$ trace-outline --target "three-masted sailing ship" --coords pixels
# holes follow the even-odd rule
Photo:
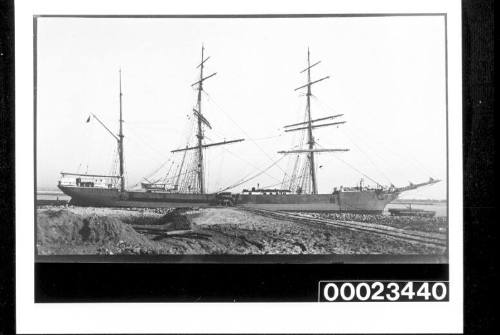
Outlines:
[[[364,187],[362,183],[354,187],[335,187],[332,193],[319,194],[315,158],[317,153],[328,153],[345,152],[350,149],[318,148],[314,135],[314,128],[343,125],[346,121],[329,121],[344,116],[340,114],[313,119],[311,107],[312,86],[329,78],[328,76],[315,80],[311,79],[311,69],[320,63],[320,60],[311,65],[309,49],[307,56],[307,67],[300,72],[307,74],[307,83],[297,88],[296,91],[305,90],[306,102],[305,121],[284,126],[285,132],[300,132],[305,136],[307,147],[281,151],[277,153],[295,157],[294,169],[279,188],[258,188],[245,189],[240,193],[221,192],[213,193],[206,193],[206,177],[204,159],[204,150],[211,147],[238,143],[245,139],[238,139],[212,143],[205,143],[205,128],[213,128],[202,112],[202,97],[204,81],[216,75],[216,73],[204,76],[205,64],[210,57],[205,57],[205,50],[202,46],[201,55],[199,80],[191,85],[197,89],[197,97],[195,106],[192,110],[196,126],[195,144],[171,151],[183,154],[178,174],[172,183],[143,182],[141,191],[127,190],[125,186],[124,159],[124,139],[123,128],[121,70],[120,75],[119,104],[119,134],[115,134],[94,114],[90,114],[116,139],[119,162],[118,175],[94,175],[62,172],[58,187],[71,198],[71,204],[86,206],[125,207],[174,207],[205,207],[223,204],[274,210],[295,211],[312,211],[381,213],[387,204],[394,200],[403,192],[439,182],[431,178],[426,182],[400,187],[379,185],[375,188]],[[181,176],[188,174],[183,171],[187,153],[194,153],[190,169],[192,178],[181,186]]]

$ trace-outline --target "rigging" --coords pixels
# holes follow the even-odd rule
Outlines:
[[[319,121],[323,121],[342,116],[342,114],[324,117],[317,119],[312,119],[311,107],[312,85],[323,81],[330,78],[329,75],[313,81],[311,79],[311,68],[319,64],[319,61],[311,65],[309,48],[308,47],[307,56],[307,67],[299,73],[307,72],[307,83],[295,89],[295,91],[305,88],[307,88],[306,99],[306,121],[285,126],[285,132],[289,132],[307,130],[307,140],[308,148],[295,150],[281,151],[277,153],[286,154],[293,154],[306,153],[307,155],[308,162],[302,166],[302,172],[299,177],[300,182],[299,183],[300,187],[297,191],[301,193],[306,187],[306,183],[310,184],[311,194],[318,194],[315,160],[315,153],[324,152],[349,151],[346,149],[315,149],[316,142],[313,133],[313,129],[316,128],[344,124],[346,121],[332,122],[334,123],[312,124]],[[309,176],[305,177],[305,172],[306,168],[309,172]],[[303,127],[298,127],[296,126],[307,125]]]

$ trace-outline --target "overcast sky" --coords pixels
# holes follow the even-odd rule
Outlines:
[[[60,170],[108,174],[117,142],[96,122],[85,123],[90,112],[94,113],[113,130],[118,130],[118,69],[123,71],[123,102],[127,185],[132,186],[173,156],[169,151],[185,145],[187,117],[195,104],[195,92],[191,86],[197,79],[202,42],[210,59],[206,64],[206,73],[218,72],[216,76],[206,81],[203,112],[214,128],[206,132],[206,143],[235,138],[246,138],[245,142],[206,150],[208,191],[215,191],[267,166],[280,157],[277,151],[293,148],[293,134],[283,132],[284,125],[302,121],[306,98],[294,89],[304,84],[307,77],[299,72],[306,67],[308,46],[311,51],[311,62],[323,61],[312,69],[313,80],[329,75],[330,79],[313,86],[312,113],[314,118],[343,113],[346,125],[320,128],[315,131],[316,140],[323,148],[349,148],[350,152],[318,155],[318,185],[320,193],[331,192],[334,186],[357,184],[364,173],[382,184],[392,183],[398,186],[425,181],[430,177],[446,179],[446,119],[444,17],[380,17],[372,18],[249,19],[150,19],[40,18],[38,22],[37,169],[39,187],[56,186]],[[273,185],[282,179],[289,160],[283,159],[279,164],[260,177],[234,190],[239,191],[244,187]],[[445,199],[447,185],[443,183],[406,193],[404,197]]]

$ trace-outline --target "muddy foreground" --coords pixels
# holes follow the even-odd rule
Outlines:
[[[145,255],[188,254],[194,255],[209,254],[378,254],[398,255],[423,254],[443,255],[446,248],[414,242],[404,241],[379,235],[335,227],[309,225],[265,217],[235,208],[214,208],[186,211],[139,209],[122,209],[44,206],[37,209],[37,250],[39,255],[104,255],[127,254]]]

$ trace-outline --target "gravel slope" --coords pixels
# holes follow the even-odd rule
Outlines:
[[[234,208],[208,208],[197,211],[179,212],[162,210],[93,208],[71,207],[39,207],[37,214],[37,250],[40,255],[63,254],[377,254],[398,255],[421,254],[443,255],[446,249],[414,242],[408,242],[373,234],[332,227],[308,225],[264,217]]]

